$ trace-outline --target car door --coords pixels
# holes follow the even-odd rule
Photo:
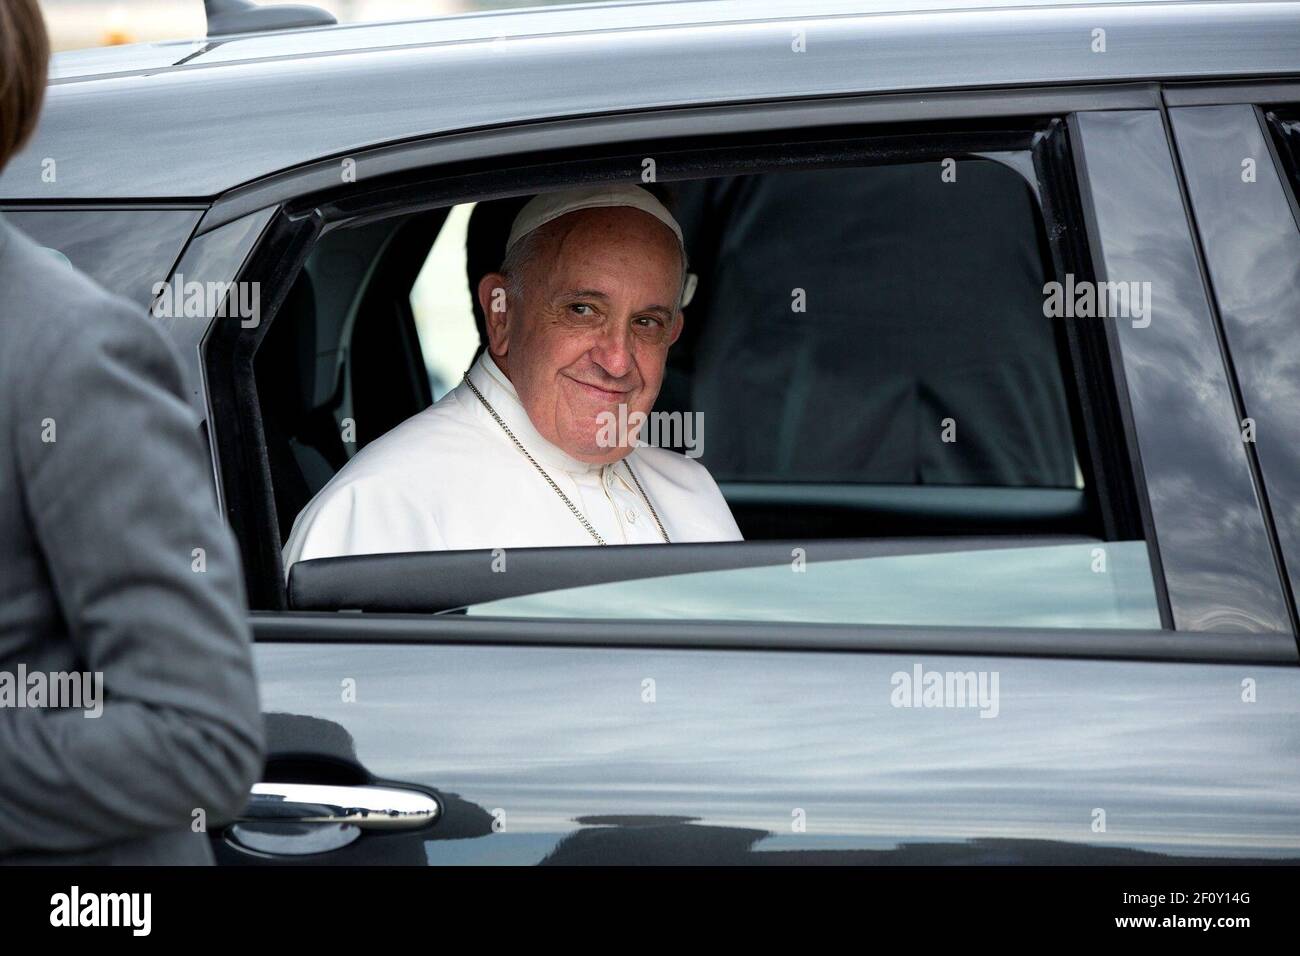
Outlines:
[[[221,861],[240,864],[831,863],[1180,863],[1300,861],[1300,764],[1293,757],[1300,702],[1294,623],[1256,460],[1242,441],[1240,417],[1162,115],[1158,108],[1105,108],[1070,111],[1041,180],[1068,170],[1077,178],[1077,206],[1053,213],[1078,238],[1091,270],[1078,280],[1121,285],[1147,307],[1075,318],[1099,323],[1105,334],[1077,336],[1071,347],[1086,388],[1117,387],[1117,417],[1081,423],[1094,445],[1121,444],[1131,467],[1141,541],[1062,543],[1050,556],[1035,548],[959,549],[960,564],[924,548],[903,556],[912,564],[847,567],[863,586],[889,577],[909,614],[811,621],[801,614],[738,611],[762,581],[682,576],[716,601],[715,610],[665,618],[650,588],[634,587],[603,603],[581,586],[551,601],[473,606],[458,614],[294,610],[287,604],[273,548],[252,539],[251,501],[267,499],[249,436],[257,430],[231,384],[253,354],[232,322],[209,330],[205,362],[223,501],[244,541],[270,758],[247,818],[212,835]],[[269,314],[310,241],[274,223],[282,241],[254,275],[270,281]],[[854,578],[830,578],[812,543],[783,570],[792,588],[825,586],[824,601],[854,590]],[[1092,589],[1103,577],[1110,615],[1103,625],[1066,590],[1050,590],[1042,568],[1060,555],[1074,561],[1064,579]],[[980,580],[992,619],[976,613]],[[1133,594],[1142,613],[1124,617]]]

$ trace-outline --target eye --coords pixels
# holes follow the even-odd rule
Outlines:
[[[667,341],[669,324],[659,316],[651,314],[634,317],[632,321],[633,332],[643,341],[658,345]]]
[[[573,303],[568,307],[576,314],[582,316],[595,315],[594,311],[591,306],[585,303]]]

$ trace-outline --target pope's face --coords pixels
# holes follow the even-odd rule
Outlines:
[[[680,334],[683,319],[677,308],[682,278],[681,252],[673,232],[651,215],[627,206],[572,212],[540,228],[537,253],[521,279],[519,301],[511,301],[504,276],[494,273],[483,278],[478,291],[487,320],[490,354],[511,381],[531,421],[541,435],[573,457],[589,463],[612,463],[628,454],[636,426],[652,409],[662,382],[668,350]],[[609,424],[627,420],[628,444],[618,445],[619,429]],[[505,299],[505,309],[492,310],[493,302]]]

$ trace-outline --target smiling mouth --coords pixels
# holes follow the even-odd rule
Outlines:
[[[617,402],[628,394],[627,391],[617,391],[601,388],[581,381],[576,379],[571,379],[585,391],[592,396],[601,400]]]

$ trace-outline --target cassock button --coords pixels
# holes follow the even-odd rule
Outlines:
[[[634,524],[637,519],[637,513],[633,508],[628,508],[625,513],[628,521]]]

